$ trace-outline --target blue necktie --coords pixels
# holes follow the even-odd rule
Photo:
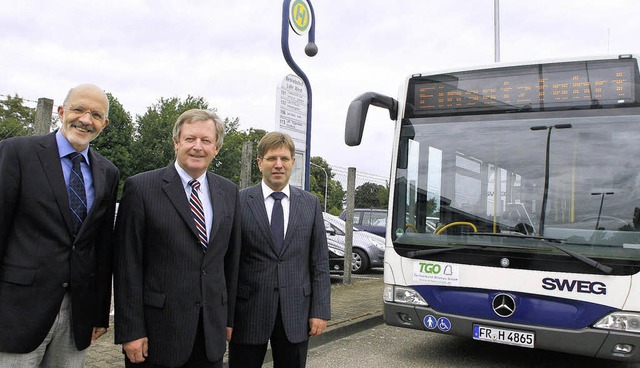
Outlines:
[[[281,192],[273,192],[270,196],[274,198],[274,203],[272,211],[271,220],[271,231],[277,253],[281,251],[284,239],[284,217],[282,205],[281,201],[285,196],[285,194]]]
[[[205,219],[203,207],[202,203],[199,198],[198,191],[200,187],[200,183],[194,179],[187,183],[192,186],[191,194],[189,202],[193,214],[196,227],[197,231],[198,238],[204,252],[206,252],[208,245],[206,230]]]
[[[68,191],[70,208],[72,212],[73,226],[73,231],[74,237],[78,233],[87,213],[87,205],[84,181],[83,175],[81,169],[81,164],[84,160],[84,156],[76,151],[66,156],[72,161],[72,169],[69,178],[69,186]]]

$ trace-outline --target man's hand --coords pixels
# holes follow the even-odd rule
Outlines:
[[[91,340],[92,345],[99,337],[101,337],[105,332],[106,334],[107,329],[103,327],[94,327],[93,330]]]
[[[233,328],[231,327],[226,327],[226,341],[228,342],[230,341],[232,336],[232,332]]]
[[[309,321],[310,330],[309,333],[310,336],[314,336],[323,333],[327,326],[327,321],[322,319],[316,318],[310,318]]]
[[[148,354],[148,337],[143,338],[128,342],[123,344],[123,348],[126,354],[128,359],[133,363],[139,363],[144,362]]]

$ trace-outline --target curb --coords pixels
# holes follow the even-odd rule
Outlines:
[[[360,332],[379,325],[384,322],[382,312],[379,312],[360,317],[352,322],[348,322],[343,325],[332,328],[322,334],[309,339],[309,350]],[[263,363],[264,364],[272,362],[271,349],[269,347]]]

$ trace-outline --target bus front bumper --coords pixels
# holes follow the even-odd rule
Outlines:
[[[633,362],[640,362],[640,335],[623,332],[590,328],[575,330],[563,329],[544,326],[534,326],[510,323],[494,320],[481,319],[465,316],[453,315],[440,313],[427,306],[417,306],[384,301],[384,320],[387,325],[402,327],[470,338],[474,339],[474,328],[477,334],[477,326],[481,326],[510,331],[519,331],[534,334],[532,348],[556,351],[599,358]],[[630,348],[630,352],[621,351],[621,347]]]

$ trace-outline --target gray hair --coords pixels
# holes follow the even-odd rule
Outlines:
[[[215,145],[218,149],[222,146],[225,134],[224,129],[224,123],[215,112],[209,110],[199,109],[191,109],[182,113],[178,118],[174,125],[172,134],[174,142],[178,142],[184,123],[191,122],[213,120],[215,127],[217,140]]]

